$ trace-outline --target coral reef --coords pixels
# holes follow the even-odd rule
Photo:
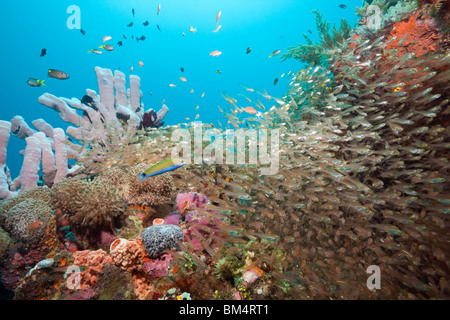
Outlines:
[[[177,209],[180,214],[186,214],[184,213],[191,210],[195,210],[195,208],[203,209],[205,204],[208,203],[208,199],[203,195],[196,192],[192,192],[188,193],[181,193],[177,195],[176,199],[176,203]]]
[[[144,262],[143,267],[143,268],[150,276],[159,278],[162,277],[166,276],[168,273],[169,266],[172,259],[171,255],[169,254],[165,254],[160,257],[156,259]]]
[[[278,175],[256,180],[259,174],[248,167],[243,170],[236,168],[233,175],[234,184],[246,192],[252,201],[262,201],[265,208],[249,206],[245,215],[235,217],[235,225],[242,218],[242,225],[252,227],[255,232],[277,235],[286,257],[285,274],[291,275],[290,282],[295,285],[289,291],[299,298],[361,299],[366,298],[426,299],[433,297],[448,297],[448,251],[444,242],[436,239],[447,239],[449,174],[448,168],[449,74],[450,59],[447,51],[439,45],[438,37],[429,38],[427,29],[412,34],[416,43],[426,43],[435,50],[422,55],[423,51],[398,54],[403,49],[401,41],[391,48],[394,23],[371,36],[360,35],[353,46],[335,55],[328,70],[321,67],[311,67],[301,70],[293,77],[290,90],[279,106],[266,116],[266,122],[258,125],[272,126],[273,120],[278,123],[287,122],[285,130],[287,139],[282,142],[281,154],[287,155],[282,160]],[[362,276],[369,265],[378,265],[384,272],[384,285],[374,293],[367,290]],[[397,24],[410,23],[421,19],[413,13]],[[244,210],[238,205],[233,211]],[[410,51],[415,50],[411,41]]]
[[[400,21],[395,23],[390,34],[393,38],[387,46],[387,50],[397,49],[397,55],[400,56],[410,53],[414,53],[416,58],[418,58],[427,53],[440,50],[440,46],[438,43],[441,37],[438,27],[430,18],[423,16],[419,19],[418,14],[409,15],[408,19]]]
[[[41,200],[49,206],[53,208],[51,202],[51,190],[47,187],[35,187],[37,188],[30,189],[17,194],[14,196],[4,200],[0,201],[0,224],[3,224],[6,217],[5,215],[8,211],[10,209],[21,202],[28,199]]]
[[[323,32],[320,46],[322,63],[305,67],[293,74],[288,93],[281,99],[262,94],[277,104],[257,118],[239,118],[236,112],[225,113],[229,127],[245,126],[279,130],[280,167],[276,175],[263,175],[254,165],[187,165],[185,169],[139,181],[138,175],[152,164],[167,158],[175,143],[169,138],[180,126],[138,129],[131,113],[116,110],[120,104],[135,114],[143,114],[137,79],[133,77],[129,96],[124,93],[123,75],[99,69],[100,97],[91,92],[92,102],[85,107],[85,118],[111,114],[112,127],[99,133],[99,143],[91,149],[79,150],[79,164],[85,166],[77,176],[54,183],[51,188],[43,187],[29,189],[0,202],[0,248],[2,285],[15,293],[15,299],[373,299],[446,299],[450,296],[448,235],[450,182],[448,159],[449,140],[450,58],[447,37],[441,30],[444,2],[430,1],[411,11],[412,2],[374,1],[391,17],[376,31],[363,24],[335,43],[325,20],[316,12],[318,26]],[[11,123],[0,123],[0,130],[27,138],[36,134],[19,117]],[[372,292],[367,287],[367,267],[377,265],[382,271],[382,287]],[[63,105],[77,104],[46,95],[60,113],[71,112]],[[4,182],[9,180],[4,158],[0,157]],[[88,127],[78,126],[73,133],[93,134]],[[72,275],[80,276],[80,288],[71,287]],[[144,228],[155,218],[164,218],[163,223]],[[102,142],[102,132],[107,135],[116,130],[110,141]],[[0,141],[0,151],[7,147],[6,135]],[[161,123],[151,111],[151,122],[157,126]],[[80,273],[71,274],[70,267],[80,267]],[[135,132],[132,140],[126,137],[129,130]],[[187,124],[190,134],[198,128]],[[42,261],[54,263],[42,269]],[[2,188],[5,194],[13,190]]]
[[[151,177],[140,182],[136,176],[133,176],[124,195],[124,199],[130,204],[142,206],[159,206],[171,203],[173,199],[173,184],[171,174],[163,174],[157,176]]]
[[[359,24],[367,25],[369,21],[374,15],[379,13],[380,25],[377,29],[380,29],[393,22],[396,21],[404,15],[410,12],[417,10],[419,6],[416,0],[406,1],[401,1],[393,0],[395,1],[383,0],[375,0],[370,2],[364,1],[362,7],[356,7],[356,14],[362,18]],[[374,7],[375,7],[378,12],[374,12]]]
[[[92,288],[96,293],[94,297],[95,300],[131,300],[134,296],[134,290],[132,281],[132,277],[129,273],[124,271],[118,267],[107,262],[102,266],[102,272],[99,276],[97,280],[97,284]]]

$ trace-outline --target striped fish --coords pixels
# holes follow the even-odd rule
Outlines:
[[[160,162],[154,165],[142,173],[140,174],[141,180],[139,181],[141,181],[147,178],[165,173],[171,171],[175,170],[186,164],[177,159],[169,159]]]

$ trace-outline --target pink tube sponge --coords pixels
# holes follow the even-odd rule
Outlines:
[[[41,161],[41,157],[42,147],[40,142],[38,138],[33,136],[25,139],[27,144],[25,151],[23,164],[22,168],[20,172],[20,180],[21,190],[23,191],[37,187],[39,179],[39,173]]]

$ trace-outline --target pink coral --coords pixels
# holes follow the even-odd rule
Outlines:
[[[164,218],[164,224],[180,225],[179,224],[179,223],[181,216],[178,212],[173,212],[175,213],[171,213]]]
[[[168,273],[169,266],[172,259],[172,256],[169,254],[164,254],[164,255],[157,259],[151,260],[144,263],[143,268],[150,276],[157,277],[162,277],[167,275]]]
[[[117,239],[117,236],[114,235],[109,232],[107,232],[103,230],[101,230],[100,233],[100,237],[98,243],[98,247],[103,248],[109,248],[112,243]]]
[[[189,192],[191,193],[181,193],[177,195],[176,200],[177,209],[180,214],[183,214],[188,211],[195,209],[195,207],[200,208],[204,208],[204,204],[208,203],[208,199],[203,195],[199,193],[193,192]]]
[[[96,251],[86,250],[74,252],[73,257],[74,257],[74,261],[73,265],[80,266],[85,266],[87,269],[81,272],[81,281],[80,288],[83,290],[91,286],[97,284],[98,277],[102,270],[104,263],[108,262],[112,262],[110,256],[103,250],[100,249]]]

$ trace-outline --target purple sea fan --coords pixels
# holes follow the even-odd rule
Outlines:
[[[172,259],[172,256],[169,254],[165,254],[160,257],[160,258],[145,262],[143,265],[143,269],[151,276],[156,277],[162,277],[167,275],[168,273],[169,266]]]

